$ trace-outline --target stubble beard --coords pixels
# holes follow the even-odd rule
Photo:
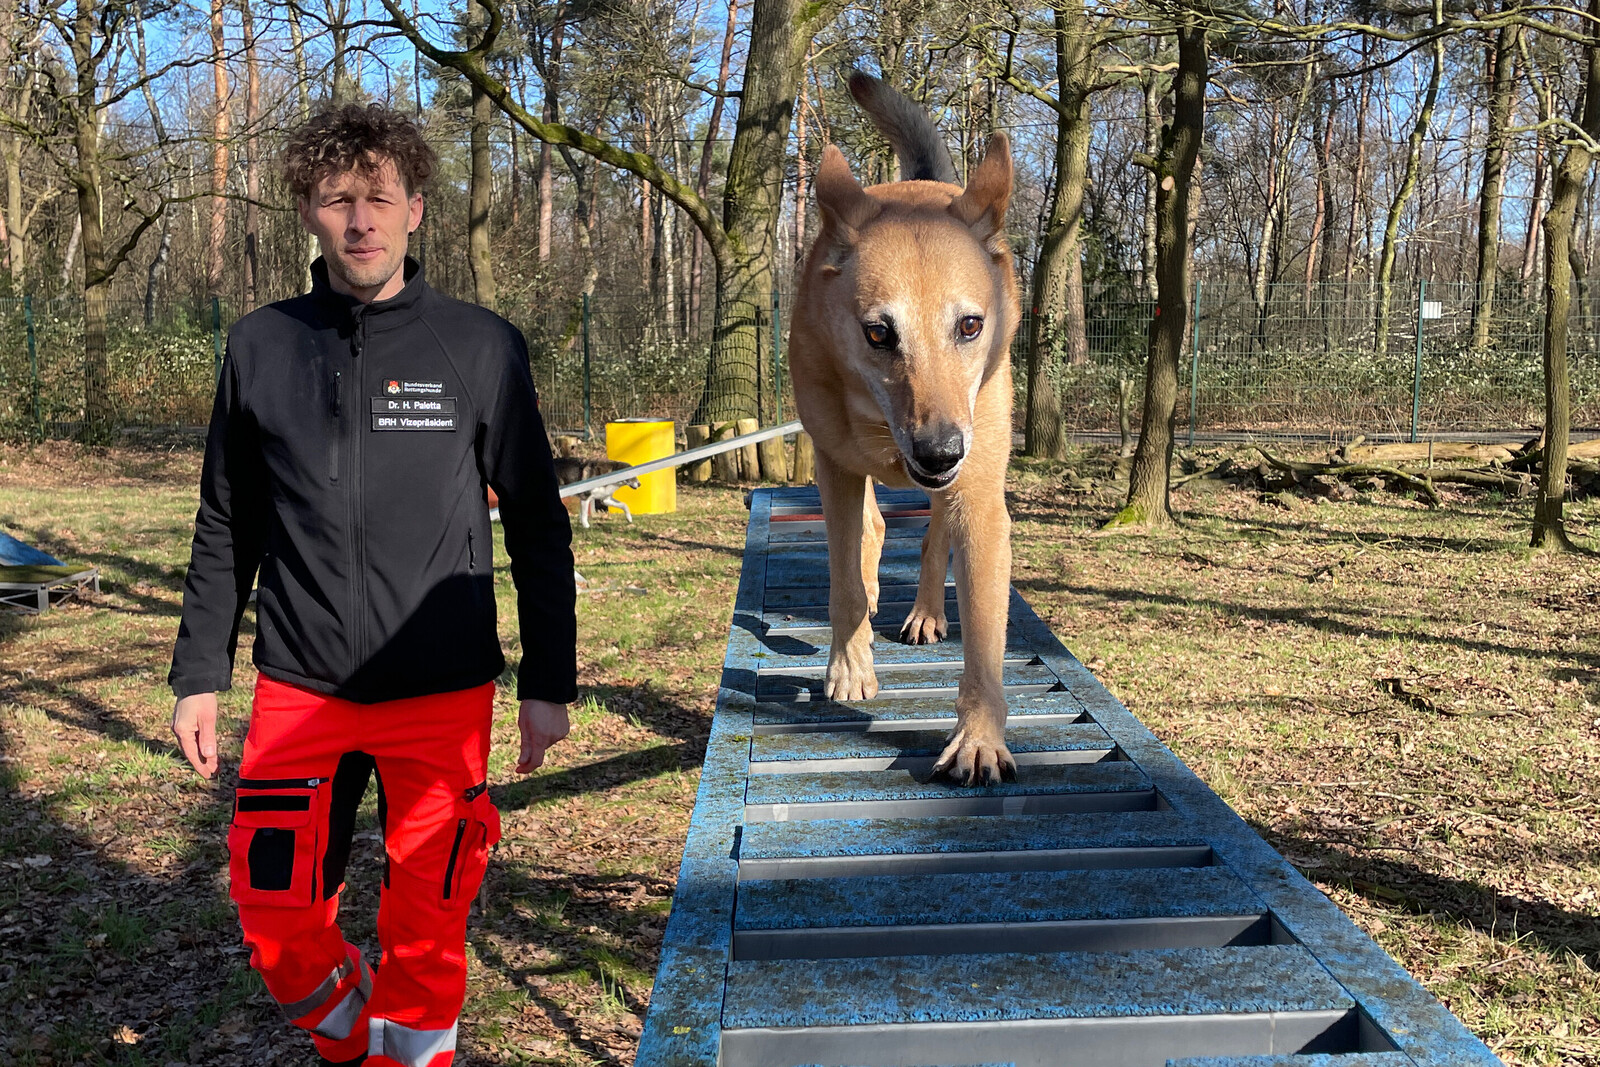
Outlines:
[[[380,262],[374,263],[353,262],[338,252],[326,257],[331,269],[352,289],[382,288],[402,266],[404,255],[403,249],[400,253],[387,256]]]

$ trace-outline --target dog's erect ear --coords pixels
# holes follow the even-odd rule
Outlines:
[[[835,263],[855,245],[861,228],[877,216],[882,206],[866,192],[850,171],[841,151],[831,143],[824,149],[819,169],[814,180],[817,202],[824,222],[822,239],[829,240],[835,250],[829,254],[830,263]]]
[[[1008,139],[1004,133],[996,132],[991,135],[984,158],[972,175],[963,193],[949,204],[949,212],[972,229],[974,235],[992,255],[1000,255],[1007,250],[1004,223],[1013,181],[1013,169]]]

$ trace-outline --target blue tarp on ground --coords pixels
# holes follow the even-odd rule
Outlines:
[[[15,566],[62,566],[62,561],[14,538],[0,530],[0,565]]]

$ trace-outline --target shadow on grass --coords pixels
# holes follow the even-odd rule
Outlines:
[[[1251,826],[1277,849],[1316,860],[1321,865],[1301,870],[1310,879],[1343,886],[1378,904],[1420,915],[1435,915],[1498,937],[1527,939],[1557,956],[1570,952],[1583,958],[1590,968],[1600,967],[1600,920],[1595,915],[1572,911],[1550,902],[1503,893],[1485,884],[1431,872],[1387,855],[1352,854],[1331,843],[1285,833],[1252,821]],[[1574,864],[1595,862],[1592,856],[1586,861],[1574,856]]]
[[[0,731],[0,857],[9,869],[0,880],[0,913],[6,913],[5,953],[0,958],[0,1047],[18,1067],[69,1063],[92,1067],[200,1062],[229,1067],[264,1064],[300,1067],[312,1058],[294,1034],[288,1034],[258,979],[250,972],[229,901],[214,877],[223,864],[221,834],[209,826],[226,820],[232,793],[224,784],[200,789],[109,781],[97,784],[70,774],[48,792],[30,785],[10,729]],[[97,793],[107,796],[102,807],[138,821],[128,832],[110,837],[123,849],[143,852],[166,870],[148,873],[108,853],[107,845],[80,832],[63,819],[77,805],[95,806]],[[146,750],[169,755],[173,746],[155,743],[90,699],[58,690],[53,694],[76,710],[67,720],[47,710],[51,718],[132,742]],[[0,701],[39,700],[10,682],[0,687]]]
[[[621,907],[619,901],[665,900],[671,896],[673,873],[600,875],[573,872],[533,873],[539,869],[527,864],[501,864],[489,873],[492,900],[524,905],[538,911],[540,902],[554,903],[552,918],[544,922],[514,914],[497,916],[492,924],[479,922],[469,926],[468,936],[479,959],[514,988],[523,990],[574,1048],[598,1062],[615,1062],[615,1051],[589,1034],[567,1002],[547,989],[548,980],[583,971],[616,1000],[618,1013],[624,1009],[642,1021],[648,1000],[604,962],[621,959],[628,967],[653,976],[658,961],[660,934],[641,938],[639,927],[650,918],[665,918],[665,912]],[[517,945],[539,946],[543,951],[538,957],[521,961],[511,958],[495,934]],[[612,1045],[631,1045],[638,1040],[637,1030],[621,1032]]]
[[[1141,588],[1084,585],[1057,580],[1017,578],[1015,585],[1019,591],[1038,593],[1063,593],[1084,597],[1097,597],[1123,604],[1147,604],[1199,612],[1211,612],[1222,618],[1241,618],[1298,625],[1314,631],[1367,640],[1399,638],[1414,642],[1455,647],[1465,651],[1498,653],[1548,664],[1553,655],[1548,649],[1523,646],[1502,641],[1478,640],[1432,634],[1425,631],[1402,631],[1384,626],[1378,619],[1365,624],[1344,620],[1322,610],[1296,607],[1266,608],[1214,599],[1157,593]],[[1568,652],[1570,661],[1587,669],[1600,668],[1600,653]],[[1348,612],[1365,620],[1373,619],[1359,605]]]

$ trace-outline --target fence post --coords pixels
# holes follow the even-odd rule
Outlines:
[[[781,313],[780,302],[780,292],[775,288],[772,294],[772,340],[773,362],[773,384],[775,400],[775,423],[783,423],[782,384]]]
[[[1200,280],[1196,279],[1191,310],[1192,325],[1191,353],[1192,357],[1190,391],[1190,416],[1188,442],[1190,448],[1194,448],[1196,435],[1199,361],[1199,327],[1202,285]]]
[[[591,323],[590,296],[586,291],[582,296],[582,336],[583,358],[583,417],[585,439],[592,439],[591,413],[592,393],[591,360]]]
[[[213,322],[214,360],[214,382],[220,380],[223,357],[223,346],[220,301],[220,296],[213,295],[211,303]]]
[[[41,386],[37,356],[35,333],[31,294],[25,294],[23,300],[25,329],[31,379],[31,398],[35,440],[42,440],[44,436],[41,405]]]
[[[1416,335],[1413,392],[1413,404],[1410,440],[1413,444],[1418,441],[1421,384],[1422,380],[1422,363],[1426,280],[1419,279],[1417,292]]]

